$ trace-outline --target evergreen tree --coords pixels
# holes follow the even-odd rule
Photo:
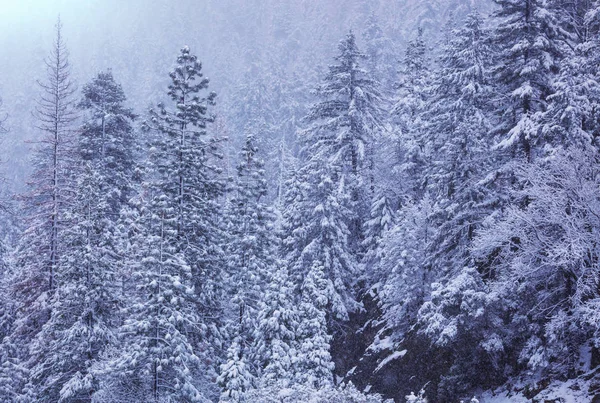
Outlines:
[[[380,85],[382,92],[392,90],[393,84],[396,80],[396,67],[395,69],[396,60],[393,43],[384,33],[378,18],[373,11],[367,19],[363,33],[363,39],[365,43],[366,66],[371,74]]]
[[[29,194],[23,197],[26,211],[26,228],[18,244],[15,276],[11,280],[11,293],[15,296],[16,310],[15,321],[11,327],[10,334],[3,342],[5,352],[15,351],[12,346],[20,345],[16,356],[9,360],[17,365],[18,359],[35,374],[29,380],[23,399],[43,401],[58,401],[58,383],[52,394],[45,395],[45,380],[53,382],[52,369],[44,365],[44,357],[35,354],[36,342],[57,306],[57,278],[67,244],[65,232],[70,223],[65,214],[66,209],[72,201],[72,195],[76,194],[71,169],[76,166],[76,160],[73,124],[77,118],[73,96],[76,88],[71,80],[68,53],[62,37],[62,25],[59,19],[56,28],[56,35],[51,53],[46,62],[46,80],[40,83],[42,93],[35,115],[43,135],[35,154],[35,172],[32,177]],[[15,388],[20,389],[24,385],[20,385]]]
[[[201,64],[188,48],[184,47],[178,57],[175,69],[169,74],[171,79],[168,94],[172,105],[158,104],[158,110],[150,110],[150,120],[145,126],[153,131],[155,136],[151,145],[150,160],[153,167],[150,204],[155,204],[153,215],[161,216],[167,231],[174,231],[174,235],[164,240],[174,253],[180,254],[191,270],[197,310],[202,324],[210,331],[200,333],[191,328],[192,333],[196,333],[192,342],[198,346],[220,348],[222,340],[219,329],[222,316],[222,277],[225,264],[222,248],[222,215],[219,204],[224,190],[224,184],[214,160],[221,157],[219,150],[219,140],[207,133],[207,127],[215,119],[209,111],[216,97],[215,93],[206,93],[209,81],[201,73]],[[206,337],[214,338],[210,344],[206,344]]]
[[[497,127],[498,147],[507,151],[513,158],[522,158],[529,162],[544,154],[544,148],[547,143],[541,136],[542,115],[547,109],[548,96],[552,93],[551,84],[558,72],[560,61],[563,56],[562,43],[566,39],[562,28],[558,25],[557,14],[559,9],[553,9],[555,2],[544,0],[494,0],[498,7],[493,16],[493,21],[496,27],[493,40],[495,54],[494,79],[498,86],[495,92],[499,95],[495,101],[497,113],[502,123]]]
[[[197,353],[201,347],[190,338],[203,331],[204,326],[197,311],[191,267],[185,262],[184,255],[172,246],[177,236],[176,217],[169,208],[168,197],[156,195],[150,206],[142,211],[143,229],[134,244],[139,251],[140,257],[133,274],[137,288],[135,298],[126,311],[126,319],[121,330],[122,339],[119,346],[101,371],[106,377],[104,382],[108,389],[105,393],[116,401],[120,398],[147,401],[205,402],[209,400],[204,396],[204,377],[208,376]]]
[[[119,86],[115,84],[110,74],[100,74],[98,78],[84,88],[82,101],[79,106],[92,112],[82,129],[71,173],[78,193],[63,210],[63,215],[70,226],[62,232],[65,248],[62,254],[61,264],[57,267],[55,292],[50,298],[52,309],[49,319],[35,339],[30,350],[30,356],[36,363],[31,372],[31,381],[38,385],[38,399],[47,399],[67,402],[74,401],[91,401],[94,393],[98,388],[98,381],[91,369],[103,353],[114,341],[114,332],[118,317],[115,312],[119,306],[118,280],[121,257],[117,248],[120,234],[116,227],[116,222],[119,218],[121,193],[131,187],[132,145],[131,112],[120,106],[125,98]]]
[[[491,147],[489,135],[495,123],[491,116],[492,108],[490,101],[493,95],[488,64],[492,53],[487,45],[490,36],[483,26],[482,17],[476,12],[468,16],[462,28],[453,30],[442,51],[439,70],[435,73],[434,92],[425,117],[427,121],[426,128],[433,138],[435,152],[427,170],[429,174],[429,189],[435,205],[434,221],[438,222],[439,228],[430,238],[430,260],[440,278],[452,271],[474,263],[469,255],[469,247],[479,222],[492,213],[498,202],[483,180],[492,168],[493,159],[484,157]]]
[[[331,312],[340,319],[346,319],[349,311],[354,311],[358,306],[354,298],[352,289],[358,270],[362,232],[362,223],[370,204],[370,187],[372,179],[372,145],[380,115],[378,104],[379,97],[373,80],[358,65],[364,57],[357,49],[353,33],[349,35],[339,44],[340,54],[336,59],[338,64],[332,66],[317,92],[321,100],[313,106],[307,118],[311,125],[303,133],[302,165],[292,177],[295,183],[289,187],[287,208],[285,246],[291,250],[287,258],[292,276],[301,280],[316,265],[321,267],[331,285],[328,289]]]
[[[261,299],[253,348],[253,355],[258,362],[260,379],[260,386],[276,384],[286,387],[291,384],[295,376],[296,342],[296,334],[299,323],[298,309],[295,305],[294,284],[290,281],[286,268],[282,267],[276,270],[272,270],[268,287]]]
[[[83,97],[77,106],[87,114],[80,138],[79,147],[83,160],[95,162],[96,168],[102,174],[102,190],[107,193],[107,199],[111,208],[107,213],[113,220],[117,219],[122,205],[129,200],[132,195],[132,182],[136,160],[136,143],[131,122],[136,117],[131,110],[123,106],[126,97],[121,86],[113,78],[112,71],[100,72],[90,83],[83,86]]]
[[[238,165],[233,197],[230,201],[229,226],[228,234],[231,239],[230,243],[226,248],[228,263],[232,284],[232,291],[235,316],[234,321],[235,332],[241,344],[241,353],[250,344],[256,323],[257,306],[268,274],[275,262],[274,257],[276,239],[274,233],[274,215],[266,203],[267,186],[262,160],[257,156],[258,150],[254,135],[248,135],[241,153],[241,160]]]
[[[597,41],[599,33],[599,27],[596,8],[590,1],[573,2],[559,2],[561,9],[566,8],[565,13],[557,13],[557,18],[560,18],[563,29],[568,29],[568,46],[563,46],[564,55],[559,65],[560,72],[552,82],[552,93],[547,97],[548,105],[547,109],[543,115],[543,125],[540,136],[544,141],[552,146],[548,153],[554,153],[563,148],[577,147],[578,148],[587,147],[596,142],[599,128],[598,124],[599,120],[598,114],[600,99],[600,87],[596,70],[599,52]]]
[[[364,275],[370,284],[379,284],[386,276],[381,267],[381,262],[386,252],[383,241],[387,234],[394,226],[396,213],[392,205],[392,198],[383,189],[376,193],[371,206],[370,218],[365,223],[365,238],[363,241],[363,247],[366,252],[362,260],[364,267]]]
[[[428,185],[427,173],[425,169],[432,152],[431,139],[424,129],[423,114],[425,110],[430,90],[431,72],[426,43],[423,37],[423,32],[420,28],[416,38],[408,43],[398,85],[398,90],[392,110],[392,121],[395,133],[396,163],[393,171],[397,177],[397,182],[401,184],[400,194],[401,199],[411,199],[415,201],[422,197]]]
[[[328,289],[330,285],[326,278],[322,267],[318,263],[314,263],[301,287],[302,295],[300,306],[300,321],[298,329],[298,347],[296,369],[296,381],[318,389],[332,385],[334,365],[331,358],[330,349],[331,336],[329,335],[326,314],[326,307],[330,300]]]
[[[363,237],[361,224],[367,215],[372,195],[370,191],[373,179],[373,144],[381,121],[380,99],[377,84],[369,74],[361,68],[360,63],[367,57],[357,49],[354,33],[350,33],[339,45],[340,54],[336,58],[337,64],[330,66],[329,71],[317,92],[320,99],[311,109],[307,117],[310,124],[304,135],[305,152],[310,153],[312,163],[330,164],[335,167],[332,173],[332,180],[343,188],[343,192],[349,197],[351,211],[355,216],[348,219],[347,224],[351,232],[350,244],[358,252],[358,244]]]
[[[385,275],[380,295],[383,312],[382,316],[385,324],[381,331],[382,335],[392,330],[392,340],[401,341],[411,329],[417,318],[418,311],[429,295],[431,284],[436,277],[427,263],[429,239],[435,230],[431,220],[433,208],[431,198],[426,195],[418,204],[407,204],[398,212],[397,223],[386,235],[383,241],[386,253],[381,263]],[[382,347],[378,345],[378,341],[386,341],[387,337],[381,336],[376,342],[371,348],[377,351]]]
[[[105,220],[110,221],[109,217],[104,216],[106,199],[97,186],[101,181],[101,176],[95,173],[88,163],[77,181],[78,196],[65,211],[65,216],[72,225],[64,231],[63,238],[66,246],[56,276],[56,289],[49,301],[52,307],[49,318],[35,338],[30,348],[30,357],[35,363],[31,370],[31,380],[36,386],[37,400],[58,402],[91,401],[98,384],[91,368],[110,344],[114,342],[115,312],[117,307],[115,261],[114,251],[109,247],[111,241]]]
[[[240,348],[240,341],[235,339],[228,350],[226,363],[221,365],[221,374],[217,380],[223,390],[221,397],[220,402],[239,402],[244,401],[243,397],[245,392],[250,389],[252,382],[252,377],[248,370]]]
[[[105,261],[104,265],[109,267],[115,277],[111,286],[116,293],[116,281],[120,283],[121,295],[112,295],[120,300],[121,307],[125,302],[126,285],[130,273],[126,273],[126,263],[133,258],[128,247],[128,240],[135,230],[135,207],[131,202],[141,178],[140,171],[141,165],[138,147],[140,146],[133,129],[132,122],[135,116],[131,110],[123,105],[126,99],[123,89],[114,79],[111,71],[99,73],[94,79],[83,87],[82,96],[78,106],[84,113],[85,118],[80,135],[78,148],[81,159],[87,168],[83,170],[81,182],[91,181],[91,192],[96,194],[97,199],[89,200],[91,208],[89,212],[92,230],[90,240],[92,248],[101,249],[98,258]]]

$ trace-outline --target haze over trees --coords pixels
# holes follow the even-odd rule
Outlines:
[[[104,67],[85,76],[69,51],[71,39],[59,17],[46,58],[38,58],[46,73],[36,80],[36,101],[26,118],[16,84],[0,82],[0,121],[5,177],[0,209],[0,401],[7,402],[414,402],[495,401],[494,393],[504,399],[572,399],[586,402],[598,397],[600,338],[600,156],[598,147],[600,96],[600,3],[594,1],[498,0],[475,9],[469,1],[351,1],[344,7],[306,2],[259,2],[261,6],[226,10],[212,2],[182,1],[162,11],[171,20],[159,24],[165,35],[152,44],[169,50],[169,56],[150,63],[145,48],[132,50],[137,62]],[[207,39],[207,49],[170,42],[202,33],[187,18],[198,13],[246,21],[230,33],[240,37],[230,43],[223,37]],[[14,160],[17,139],[31,139],[31,159]],[[142,9],[134,21],[152,23],[158,16]],[[337,18],[310,31],[308,20],[327,21],[325,10]],[[262,40],[243,50],[244,35]],[[224,63],[223,53],[239,57],[238,65]],[[317,37],[331,41],[322,49],[315,45]],[[30,174],[26,184],[19,183],[22,168]],[[215,86],[206,71],[219,70]]]

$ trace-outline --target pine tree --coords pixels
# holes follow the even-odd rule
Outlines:
[[[106,384],[115,386],[118,394],[124,394],[128,388],[136,387],[138,399],[147,400],[173,399],[186,402],[203,401],[212,393],[211,378],[214,374],[215,349],[220,349],[220,333],[216,325],[220,320],[222,253],[220,249],[221,232],[218,202],[224,187],[217,167],[213,165],[213,159],[219,157],[217,140],[207,134],[206,128],[214,119],[208,110],[214,103],[215,93],[202,95],[209,81],[201,75],[201,65],[185,46],[177,59],[177,67],[170,73],[171,81],[168,93],[173,105],[172,109],[161,103],[156,110],[150,110],[150,120],[144,125],[151,136],[148,165],[146,169],[144,194],[148,196],[140,205],[139,223],[131,248],[135,253],[128,264],[134,272],[135,283],[139,290],[123,324],[124,350],[117,348],[115,363],[116,373],[110,370],[110,362],[103,364],[108,367]],[[129,381],[119,374],[119,369],[128,374],[140,374]]]
[[[583,1],[571,3],[560,2],[561,10],[565,7],[567,12],[557,14],[562,26],[570,34],[566,43],[570,46],[562,46],[564,55],[559,65],[560,71],[551,84],[552,93],[547,97],[548,105],[547,109],[543,115],[543,124],[540,136],[551,147],[547,154],[555,153],[564,148],[577,147],[588,147],[594,143],[598,133],[598,114],[600,99],[600,87],[595,67],[598,61],[599,50],[597,41],[600,30],[596,15],[598,9],[591,2]]]
[[[253,357],[258,361],[259,371],[259,386],[266,386],[277,384],[287,387],[291,384],[295,376],[296,342],[296,334],[299,323],[298,309],[295,305],[294,284],[290,281],[286,268],[283,266],[276,270],[272,269],[268,286],[260,301],[256,332],[253,347]]]
[[[396,78],[397,73],[395,68],[396,60],[393,43],[384,33],[380,25],[378,17],[373,11],[366,20],[364,31],[362,36],[365,43],[366,66],[371,74],[380,85],[382,91],[391,91]]]
[[[63,232],[62,240],[65,246],[60,263],[55,272],[56,283],[55,290],[49,299],[52,309],[49,319],[31,344],[30,355],[36,364],[31,370],[31,378],[37,389],[38,399],[57,399],[62,402],[79,401],[90,401],[99,385],[92,368],[101,356],[114,342],[114,333],[118,317],[115,312],[119,306],[119,270],[121,257],[117,248],[120,234],[116,227],[120,211],[121,193],[131,187],[132,143],[131,112],[120,106],[125,98],[119,86],[114,83],[110,74],[100,74],[98,79],[83,88],[83,99],[78,106],[93,112],[82,128],[70,173],[78,193],[63,210],[63,215],[70,224]],[[49,370],[54,376],[48,377]]]
[[[222,285],[221,280],[225,263],[222,248],[222,215],[219,204],[224,191],[224,184],[214,160],[220,159],[219,140],[207,133],[207,127],[214,119],[209,109],[214,105],[215,93],[207,93],[208,81],[201,73],[201,64],[188,48],[184,47],[177,59],[177,66],[170,74],[171,82],[168,93],[172,106],[160,103],[157,110],[150,110],[150,120],[144,125],[154,133],[150,151],[150,158],[153,169],[150,192],[158,210],[153,214],[164,214],[163,222],[168,231],[174,231],[174,235],[165,240],[175,253],[180,253],[192,272],[193,288],[195,292],[196,306],[202,322],[210,331],[197,333],[193,342],[200,346],[213,346],[218,349],[222,342],[219,330],[222,317]],[[206,337],[214,338],[210,344],[206,344]]]
[[[56,36],[51,54],[46,61],[47,81],[39,83],[43,91],[35,115],[39,123],[39,128],[44,134],[37,151],[36,172],[32,177],[31,194],[26,196],[27,206],[36,206],[39,210],[32,212],[32,217],[38,217],[39,222],[30,222],[31,231],[26,231],[20,249],[28,249],[19,254],[23,265],[28,264],[31,268],[23,271],[31,272],[26,275],[35,280],[36,285],[31,286],[31,292],[38,295],[54,288],[54,276],[59,260],[60,248],[60,230],[64,223],[61,216],[63,207],[67,204],[66,196],[70,178],[67,172],[73,156],[74,137],[73,132],[73,123],[77,118],[73,96],[76,89],[70,77],[70,66],[68,60],[68,53],[62,37],[62,25],[59,19],[56,28]]]
[[[392,110],[392,121],[395,133],[396,163],[393,171],[397,177],[397,182],[401,184],[400,199],[410,199],[414,202],[423,196],[428,184],[428,178],[425,169],[431,153],[431,139],[424,129],[423,114],[425,110],[430,91],[431,71],[425,42],[422,29],[419,29],[416,38],[408,43],[398,85],[398,90]]]
[[[276,239],[274,233],[274,215],[266,203],[267,186],[262,160],[257,156],[258,150],[254,135],[248,135],[241,153],[241,160],[238,164],[233,196],[229,203],[230,207],[228,233],[231,238],[230,244],[226,248],[228,263],[233,289],[229,292],[233,294],[235,332],[240,339],[242,353],[250,343],[256,324],[257,307],[268,273],[275,263],[274,258]]]
[[[298,347],[296,369],[296,381],[318,389],[332,385],[334,365],[330,353],[330,345],[331,337],[328,331],[326,312],[326,307],[330,300],[328,296],[330,284],[324,275],[324,270],[318,263],[314,263],[301,287],[302,295],[300,306],[300,321],[298,329]]]
[[[540,135],[542,115],[547,109],[547,97],[552,93],[551,84],[558,70],[563,53],[561,44],[565,37],[556,17],[558,10],[553,9],[553,2],[545,0],[494,0],[498,7],[492,18],[496,27],[493,40],[495,55],[494,78],[498,85],[496,92],[500,95],[495,101],[497,108],[497,113],[501,120],[501,125],[497,128],[498,148],[506,150],[513,158],[521,158],[529,162],[543,155],[546,142]]]
[[[52,307],[49,318],[30,346],[30,357],[36,363],[31,370],[31,381],[36,385],[37,395],[40,400],[67,402],[78,401],[91,401],[98,384],[91,368],[110,344],[114,343],[115,313],[118,303],[116,295],[117,287],[114,252],[110,246],[111,238],[105,222],[111,219],[102,214],[107,210],[105,196],[97,186],[102,180],[87,163],[77,181],[78,196],[65,211],[65,216],[71,224],[64,232],[63,237],[66,247],[56,274],[56,289],[49,301]]]
[[[57,277],[67,245],[65,232],[70,223],[64,213],[75,192],[71,170],[76,164],[73,124],[77,118],[74,96],[75,86],[71,80],[68,53],[62,37],[62,25],[59,19],[56,28],[56,36],[51,53],[46,62],[46,80],[40,83],[42,93],[35,115],[43,135],[36,152],[34,163],[36,169],[30,184],[30,193],[23,197],[26,204],[26,228],[19,242],[16,264],[18,268],[12,281],[12,292],[16,300],[16,317],[8,338],[3,341],[7,352],[11,349],[10,345],[20,345],[18,356],[13,358],[24,363],[29,355],[33,356],[24,364],[38,375],[30,378],[24,399],[58,401],[57,390],[51,395],[45,396],[43,382],[50,377],[52,370],[43,366],[43,358],[34,354],[37,339],[56,308]]]
[[[442,49],[439,69],[435,75],[433,96],[429,104],[425,118],[427,122],[426,129],[433,137],[435,151],[428,169],[430,179],[429,189],[435,204],[434,221],[439,223],[439,228],[431,237],[430,260],[441,278],[449,272],[473,264],[469,256],[470,243],[477,228],[477,223],[492,213],[496,204],[493,193],[481,183],[493,166],[493,159],[484,157],[491,147],[489,135],[495,123],[492,117],[492,106],[489,102],[493,95],[488,62],[492,56],[488,45],[489,33],[484,29],[482,17],[476,12],[468,16],[462,28],[452,30],[450,38]]]
[[[220,402],[239,402],[244,401],[243,397],[245,392],[250,389],[252,382],[252,376],[249,372],[245,361],[241,351],[239,339],[234,341],[228,350],[227,361],[221,365],[221,374],[217,381],[224,391],[221,395]]]
[[[77,106],[87,114],[80,138],[79,147],[83,159],[87,161],[93,161],[103,176],[102,187],[103,191],[108,192],[107,198],[112,211],[107,212],[113,220],[117,219],[121,206],[129,200],[132,195],[132,181],[135,167],[137,146],[133,131],[132,120],[136,117],[131,110],[123,106],[126,97],[121,86],[113,78],[112,71],[100,72],[90,83],[83,86],[83,97]]]
[[[310,124],[304,135],[305,153],[310,153],[313,163],[330,164],[335,167],[332,173],[332,180],[343,188],[343,192],[349,197],[351,212],[356,215],[348,220],[347,224],[351,232],[350,244],[358,251],[358,245],[363,237],[361,224],[368,213],[371,197],[371,189],[373,178],[373,152],[374,140],[381,121],[380,98],[376,83],[370,75],[359,66],[366,57],[357,47],[354,34],[350,33],[339,45],[340,54],[335,58],[337,64],[330,66],[329,71],[317,92],[320,99],[311,109],[307,117]]]
[[[392,205],[392,197],[387,194],[384,190],[379,190],[373,199],[369,220],[365,222],[365,238],[362,245],[366,252],[362,260],[364,267],[364,276],[368,277],[369,284],[379,284],[386,276],[381,267],[381,262],[386,252],[383,241],[387,234],[394,226],[396,213]]]
[[[290,274],[297,279],[303,279],[316,261],[323,270],[330,284],[330,309],[339,319],[346,319],[349,311],[354,311],[358,306],[354,298],[352,289],[358,270],[362,232],[362,223],[370,204],[370,187],[372,179],[372,145],[380,115],[378,104],[379,98],[374,81],[359,67],[359,62],[365,57],[357,49],[354,36],[351,32],[339,45],[340,55],[336,57],[338,64],[332,66],[317,92],[321,100],[313,106],[307,118],[311,125],[302,134],[302,165],[292,177],[294,183],[288,188],[285,230],[286,234],[284,243],[289,253],[286,257],[290,265]]]
[[[381,263],[385,275],[380,296],[382,305],[384,326],[381,334],[387,330],[393,330],[392,340],[402,340],[410,330],[416,320],[418,311],[430,292],[431,283],[435,278],[435,273],[431,273],[431,268],[427,263],[428,251],[427,249],[431,234],[436,230],[431,221],[433,208],[431,199],[427,195],[418,204],[407,204],[398,212],[397,223],[386,235],[383,241],[386,253]],[[375,344],[373,347],[376,351],[381,347]],[[379,340],[386,340],[384,336]]]
[[[201,359],[194,350],[199,347],[190,336],[200,332],[203,325],[195,305],[192,271],[182,255],[172,245],[177,236],[175,215],[167,215],[173,211],[168,208],[168,197],[156,195],[150,206],[142,211],[143,230],[134,242],[141,258],[133,272],[137,291],[134,299],[127,309],[126,319],[121,330],[122,341],[110,361],[104,363],[105,384],[110,388],[105,392],[108,396],[125,397],[130,393],[138,401],[154,401],[203,402],[208,400],[204,395],[203,377],[206,376]]]
[[[84,122],[79,139],[78,148],[81,160],[85,163],[87,168],[82,173],[81,181],[91,181],[91,192],[96,194],[97,199],[90,200],[91,206],[90,215],[92,232],[91,247],[103,250],[98,256],[116,277],[113,282],[119,281],[121,290],[119,297],[121,306],[125,303],[125,296],[129,276],[125,269],[127,261],[132,259],[131,252],[128,248],[128,240],[135,230],[135,217],[137,213],[131,201],[141,180],[140,170],[139,141],[135,136],[132,122],[136,117],[130,109],[125,107],[126,97],[122,88],[113,78],[112,71],[100,72],[96,77],[83,87],[82,96],[78,106],[84,113]],[[118,284],[110,284],[114,288]]]

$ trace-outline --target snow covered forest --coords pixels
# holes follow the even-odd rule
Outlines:
[[[198,402],[319,403],[600,401],[600,0],[12,0],[0,4],[0,317],[0,403],[193,403]]]

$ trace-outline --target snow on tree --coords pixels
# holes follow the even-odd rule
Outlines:
[[[507,334],[503,329],[499,306],[502,302],[497,293],[491,291],[489,286],[483,281],[482,276],[476,269],[466,267],[461,270],[455,269],[453,276],[443,282],[435,282],[431,284],[431,293],[428,301],[424,302],[419,310],[416,325],[418,332],[431,340],[432,350],[441,349],[447,361],[439,366],[443,374],[436,387],[436,398],[443,400],[451,399],[455,396],[461,396],[480,385],[492,385],[504,376],[502,372],[505,368],[501,364],[505,357]]]
[[[87,114],[80,138],[80,151],[84,160],[95,162],[104,177],[104,191],[108,192],[109,205],[114,210],[110,212],[113,219],[118,216],[121,205],[129,200],[132,194],[132,178],[134,174],[137,150],[137,146],[133,131],[132,120],[136,117],[131,110],[122,105],[126,100],[123,88],[113,79],[112,71],[101,72],[89,83],[83,87],[83,97],[77,106]]]
[[[228,290],[233,296],[232,300],[234,312],[233,323],[234,331],[240,339],[242,351],[250,344],[256,324],[258,303],[269,271],[275,263],[274,255],[277,240],[273,231],[275,218],[270,208],[266,203],[267,186],[262,160],[258,157],[257,139],[252,135],[248,135],[241,153],[241,160],[238,165],[232,197],[229,202],[228,227],[229,244],[225,248],[228,259],[228,267],[232,289]]]
[[[587,338],[597,346],[597,310],[598,299],[596,266],[598,253],[596,234],[599,223],[597,192],[598,184],[598,163],[597,150],[572,150],[560,153],[550,161],[522,167],[518,172],[520,179],[531,185],[519,192],[518,200],[526,196],[530,203],[524,208],[517,204],[510,206],[504,219],[486,227],[475,242],[476,254],[489,254],[491,250],[496,250],[495,268],[499,278],[493,285],[509,315],[500,326],[507,329],[514,338],[511,342],[518,360],[532,371],[561,376],[573,376],[581,348]]]
[[[165,240],[170,248],[181,255],[192,271],[192,279],[196,305],[201,321],[208,329],[195,335],[193,342],[206,347],[206,337],[214,338],[209,346],[220,348],[221,340],[220,329],[222,306],[222,278],[225,265],[222,247],[222,215],[220,205],[225,185],[215,161],[221,158],[219,147],[220,140],[209,134],[207,128],[214,118],[210,110],[217,94],[207,91],[209,80],[202,75],[201,64],[188,48],[184,47],[177,58],[177,65],[169,75],[171,79],[168,92],[170,104],[159,103],[158,109],[150,110],[150,120],[144,124],[153,134],[149,158],[152,166],[150,190],[153,200],[162,211],[163,220],[167,231],[174,231],[174,235]]]
[[[98,387],[98,381],[91,370],[107,348],[115,342],[115,330],[118,318],[115,312],[119,306],[119,270],[121,257],[117,248],[120,234],[115,225],[120,213],[121,192],[130,193],[133,159],[133,142],[129,120],[133,114],[120,106],[125,98],[119,86],[115,84],[110,74],[100,74],[96,80],[83,88],[83,99],[78,106],[93,111],[84,124],[73,156],[70,176],[77,193],[62,209],[63,222],[70,224],[62,232],[61,241],[65,245],[60,262],[55,271],[55,288],[48,300],[51,309],[49,318],[31,344],[29,353],[32,364],[30,374],[31,389],[38,399],[49,399],[53,401],[90,401]],[[96,124],[96,119],[102,120],[102,124]]]
[[[284,400],[287,403],[304,403],[308,402],[313,403],[392,403],[391,399],[384,399],[380,396],[376,394],[368,394],[360,392],[352,383],[340,385],[338,388],[331,386],[316,388],[307,385],[297,384],[290,387],[282,387],[276,385],[259,389],[253,390],[246,394],[247,401],[258,401],[266,403],[279,403]]]
[[[257,361],[260,387],[276,384],[286,387],[290,385],[295,376],[296,354],[296,339],[299,322],[299,313],[295,303],[294,285],[289,278],[286,267],[283,266],[277,269],[273,266],[266,291],[260,301],[256,331],[252,348],[253,358]]]
[[[313,105],[307,117],[311,125],[305,130],[303,141],[306,146],[306,153],[310,152],[312,161],[320,160],[322,164],[330,164],[335,167],[332,178],[336,184],[343,186],[344,193],[348,195],[351,209],[355,216],[347,222],[352,235],[351,244],[354,245],[362,239],[361,219],[367,215],[371,197],[370,190],[372,178],[373,143],[376,136],[381,117],[380,100],[377,84],[369,74],[361,68],[360,63],[367,57],[358,50],[354,34],[350,33],[339,45],[340,54],[335,58],[337,64],[330,66],[329,71],[324,80],[317,90],[320,101]]]
[[[389,231],[394,227],[396,218],[396,212],[392,205],[392,197],[387,194],[383,189],[375,194],[371,207],[371,211],[369,220],[365,222],[365,238],[362,243],[365,253],[362,262],[364,265],[363,274],[370,284],[379,284],[386,276],[381,267],[381,262],[384,258],[386,251],[383,241]]]
[[[134,398],[145,401],[207,402],[203,389],[204,368],[200,357],[196,354],[194,341],[189,338],[196,333],[202,333],[200,328],[204,327],[196,308],[192,271],[181,253],[173,247],[173,241],[177,236],[177,219],[175,215],[166,216],[170,212],[167,197],[156,195],[150,208],[143,210],[144,228],[136,244],[142,258],[133,273],[137,290],[134,300],[128,307],[126,319],[121,330],[121,340],[115,351],[110,353],[109,358],[99,370],[106,377],[105,384],[115,389],[104,392],[111,396],[125,396],[135,390]]]
[[[586,147],[593,143],[598,133],[598,105],[600,101],[600,87],[595,67],[599,59],[599,49],[597,44],[598,34],[598,21],[593,4],[589,2],[579,2],[571,4],[561,4],[568,11],[557,15],[561,21],[562,25],[570,34],[565,43],[563,51],[564,55],[559,65],[560,71],[552,82],[552,93],[547,97],[548,107],[543,116],[544,124],[541,131],[541,136],[552,148],[546,152],[552,154],[563,148],[574,147]]]
[[[227,359],[225,363],[221,365],[221,373],[217,381],[223,390],[221,395],[220,402],[240,402],[244,401],[244,393],[252,387],[252,376],[248,370],[245,360],[240,347],[240,341],[235,339],[228,350]]]
[[[313,387],[317,389],[333,385],[333,373],[334,365],[331,359],[330,348],[331,337],[328,331],[326,312],[326,307],[330,300],[328,296],[330,284],[325,277],[323,267],[319,267],[319,263],[315,262],[301,287],[302,295],[300,305],[300,322],[298,328],[297,344],[296,381]]]
[[[15,297],[17,313],[8,338],[2,342],[7,344],[5,351],[10,351],[10,344],[21,346],[13,360],[19,360],[29,368],[33,368],[40,363],[34,359],[27,361],[30,350],[34,348],[36,339],[50,317],[54,308],[52,301],[57,290],[57,277],[66,247],[65,230],[69,224],[64,212],[74,193],[71,170],[76,164],[74,149],[74,124],[77,118],[74,96],[75,86],[71,79],[68,53],[62,37],[62,25],[59,19],[56,25],[56,35],[50,55],[46,61],[46,76],[44,82],[39,82],[42,92],[35,114],[39,130],[43,133],[34,157],[35,171],[31,179],[29,193],[23,197],[26,213],[25,228],[17,247],[15,276],[11,280],[11,292]],[[27,398],[31,399],[44,398],[41,385],[29,379]],[[41,382],[50,376],[52,368],[37,369],[42,372],[37,380]],[[54,395],[46,398],[56,401],[58,396]]]
[[[493,93],[490,81],[489,63],[491,52],[488,45],[489,34],[484,27],[482,17],[476,12],[468,16],[462,28],[452,30],[442,49],[439,69],[435,72],[433,82],[433,93],[425,114],[426,130],[432,136],[435,152],[427,169],[429,180],[429,190],[435,206],[432,220],[438,223],[439,228],[431,237],[429,259],[440,277],[455,269],[459,269],[470,264],[469,247],[478,223],[493,211],[495,195],[487,188],[482,180],[492,168],[493,159],[485,157],[491,145],[489,134],[495,123],[491,117],[492,106],[490,102]]]
[[[0,367],[0,397],[3,401],[19,403],[27,403],[26,399],[22,394],[22,388],[27,382],[29,376],[29,372],[22,357],[22,353],[19,348],[19,345],[14,343],[9,337],[3,337],[0,346],[0,362],[2,363]]]
[[[425,396],[425,392],[422,388],[418,394],[419,395],[415,395],[412,391],[409,396],[408,394],[405,398],[407,403],[427,403],[428,401]]]
[[[132,258],[127,248],[129,236],[135,229],[131,201],[140,179],[139,141],[135,136],[132,123],[135,116],[131,110],[123,105],[126,99],[123,89],[114,79],[111,70],[100,73],[82,88],[83,95],[78,106],[84,113],[84,122],[79,138],[79,154],[86,167],[82,173],[84,181],[90,181],[91,191],[96,199],[89,199],[90,241],[90,248],[103,249],[96,256],[111,263],[104,263],[118,278],[113,279],[112,287],[117,287],[116,281],[120,282],[121,292],[121,307],[125,301],[126,284],[129,274],[125,272],[126,262]]]
[[[30,382],[34,383],[37,400],[68,402],[75,401],[91,401],[98,384],[91,368],[108,346],[114,342],[115,321],[118,317],[115,313],[118,303],[116,292],[118,288],[114,251],[111,245],[111,234],[106,223],[111,219],[103,214],[107,209],[105,194],[96,186],[103,180],[87,163],[77,181],[78,195],[64,211],[64,216],[71,225],[63,233],[63,240],[66,247],[61,258],[61,263],[57,270],[55,290],[48,300],[51,307],[50,317],[30,345],[30,361],[35,362],[31,369]]]
[[[376,81],[380,83],[382,91],[391,91],[396,78],[397,70],[395,66],[396,62],[395,50],[392,42],[385,34],[375,13],[371,12],[365,23],[365,27],[362,35],[365,45],[365,53],[367,57],[365,65]]]
[[[558,23],[553,2],[545,0],[494,0],[498,6],[493,15],[495,29],[493,41],[495,57],[494,76],[498,86],[497,92],[499,96],[495,101],[498,115],[501,119],[500,126],[496,129],[498,140],[497,147],[507,150],[514,158],[522,158],[530,162],[543,155],[546,142],[540,135],[541,116],[547,109],[547,98],[551,93],[551,83],[558,70],[560,61],[563,55],[562,45],[565,35]]]
[[[290,265],[290,272],[293,277],[301,279],[313,268],[313,263],[318,261],[331,285],[330,306],[335,316],[342,319],[347,318],[347,312],[355,310],[359,305],[354,300],[352,288],[358,269],[357,259],[360,253],[360,244],[362,237],[362,220],[368,213],[372,175],[372,144],[379,120],[380,112],[378,105],[379,96],[374,82],[358,65],[364,57],[357,49],[354,36],[351,32],[339,45],[340,55],[336,57],[337,64],[330,66],[329,72],[316,92],[320,99],[312,108],[307,118],[311,125],[302,133],[302,165],[292,177],[296,182],[288,188],[287,218],[284,245],[293,245],[291,252],[286,258]]]
[[[393,329],[393,340],[401,340],[411,328],[415,322],[418,311],[430,292],[430,286],[434,275],[426,263],[428,242],[434,230],[431,223],[432,205],[430,197],[425,197],[419,204],[407,204],[398,212],[397,223],[386,235],[383,242],[386,253],[381,263],[385,275],[380,295],[383,312],[383,319],[385,323],[382,333],[389,329]],[[375,344],[371,348],[376,351],[381,347]]]
[[[423,31],[419,29],[416,38],[408,43],[400,75],[400,79],[392,111],[392,121],[395,134],[396,164],[394,170],[402,187],[400,191],[402,198],[409,198],[414,201],[422,197],[427,186],[427,177],[424,171],[431,152],[431,140],[423,129],[423,114],[429,94],[430,79],[431,73],[427,48],[423,35]]]

